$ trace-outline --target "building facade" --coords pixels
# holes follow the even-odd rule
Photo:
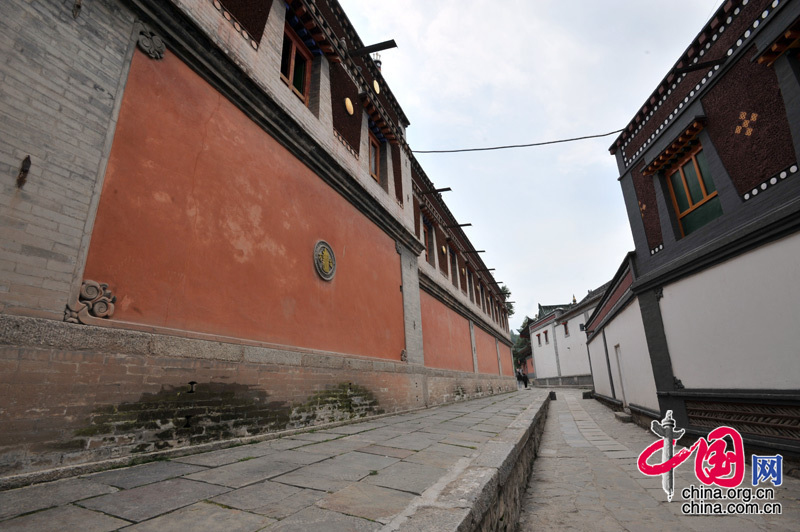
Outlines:
[[[547,306],[540,305],[536,319],[531,321],[528,326],[531,343],[533,363],[537,369],[535,383],[541,385],[591,385],[591,370],[586,345],[585,325],[604,291],[605,286],[592,290],[579,302],[573,297],[572,304]]]
[[[706,434],[709,428],[725,424],[738,428],[749,444],[794,453],[800,450],[800,366],[797,312],[800,299],[800,181],[797,155],[800,151],[800,58],[796,48],[800,27],[800,2],[780,0],[730,0],[719,8],[609,149],[616,159],[636,250],[624,263],[589,323],[589,343],[597,392],[657,417],[672,409],[676,421],[694,435]]]
[[[0,476],[265,434],[272,431],[407,409],[515,389],[507,317],[502,292],[405,142],[408,119],[337,1],[149,0],[96,0],[76,2],[13,0],[2,3],[1,168],[7,177],[0,195]]]

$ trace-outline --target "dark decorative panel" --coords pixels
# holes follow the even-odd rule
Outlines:
[[[394,176],[394,182],[395,196],[398,202],[403,203],[403,194],[402,175],[401,170],[402,166],[401,157],[401,153],[399,145],[393,144],[391,146],[393,172]]]
[[[420,238],[420,205],[418,199],[415,197],[413,200],[414,223],[415,229],[416,238]]]
[[[331,64],[330,69],[332,114],[334,127],[348,145],[358,154],[360,145],[362,118],[362,108],[356,103],[361,101],[358,96],[358,89],[344,68],[341,64]],[[345,105],[345,98],[350,98],[355,107],[355,112],[350,116]]]
[[[448,265],[449,257],[446,252],[443,252],[443,245],[445,250],[447,247],[446,236],[443,230],[438,225],[435,226],[436,236],[436,252],[439,263],[439,268],[442,273],[447,274],[448,272]]]
[[[751,62],[756,53],[755,48],[734,65],[703,99],[703,104],[708,120],[707,131],[724,165],[740,195],[745,194],[768,178],[784,169],[797,160],[794,152],[791,135],[784,105],[776,75],[770,67]]]
[[[788,439],[800,442],[800,406],[794,405],[782,405],[712,401],[686,401],[686,405],[689,422],[693,427],[715,428],[722,425],[731,426],[744,435],[748,434],[766,437]]]
[[[634,186],[638,202],[637,206],[643,223],[647,240],[649,250],[653,250],[663,243],[663,237],[661,231],[660,219],[657,206],[655,188],[652,176],[643,176],[642,171],[645,165],[642,163],[638,167],[633,169],[631,173]],[[672,200],[668,200],[668,205],[671,201]]]
[[[272,4],[272,0],[216,0],[239,22],[256,42],[260,42]]]
[[[457,258],[458,260],[458,267],[459,271],[458,274],[460,278],[460,284],[462,291],[467,292],[466,263],[465,259],[463,255],[459,254]]]
[[[696,86],[704,77],[707,71],[704,69],[688,73],[685,79],[679,83],[666,100],[655,112],[640,132],[636,134],[635,139],[623,152],[626,157],[630,159],[636,152],[664,122],[673,112],[676,106],[694,91]],[[726,22],[726,17],[722,19],[721,24],[725,28],[704,55],[699,58],[699,62],[710,62],[725,57],[729,48],[736,43],[744,31],[748,29],[764,8],[770,4],[772,0],[751,0],[747,5],[740,8],[741,12],[732,19],[730,26]]]

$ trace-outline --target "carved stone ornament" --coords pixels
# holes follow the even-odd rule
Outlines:
[[[655,292],[656,300],[661,300],[663,297],[663,287],[659,287],[655,289]]]
[[[100,283],[90,280],[85,280],[82,284],[78,298],[78,301],[68,303],[65,313],[64,321],[73,323],[91,324],[102,319],[110,318],[114,312],[114,305],[116,298],[108,289],[108,285],[104,283]]]
[[[165,44],[161,37],[151,30],[151,28],[146,24],[142,22],[136,22],[136,29],[138,34],[137,41],[138,47],[152,59],[162,59],[166,50]]]
[[[682,383],[680,379],[676,377],[673,377],[673,382],[675,391],[676,390],[680,390],[685,389],[685,387]]]
[[[326,281],[331,281],[335,275],[336,267],[336,262],[334,253],[330,245],[324,241],[320,241],[315,245],[314,252],[314,263],[316,271],[321,278]]]

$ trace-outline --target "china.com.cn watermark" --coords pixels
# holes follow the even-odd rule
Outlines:
[[[782,455],[766,456],[752,455],[752,475],[748,486],[742,486],[745,475],[745,456],[742,435],[734,428],[723,426],[710,431],[707,438],[700,438],[689,448],[676,449],[676,444],[686,431],[677,427],[670,410],[665,417],[661,422],[654,420],[651,425],[652,432],[660,438],[644,450],[639,456],[637,463],[640,472],[649,476],[660,476],[667,499],[671,502],[676,489],[674,471],[695,452],[694,473],[700,484],[687,486],[679,491],[685,502],[681,506],[682,514],[691,515],[777,515],[782,513],[781,503],[774,502],[775,488],[783,485]],[[650,458],[661,450],[661,463],[650,463]]]

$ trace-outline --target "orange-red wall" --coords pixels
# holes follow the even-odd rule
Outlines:
[[[153,61],[137,51],[131,66],[96,219],[84,277],[107,283],[118,298],[114,319],[283,344],[398,360],[405,346],[400,265],[394,241],[168,51],[163,60]],[[336,255],[337,273],[332,282],[321,281],[314,270],[312,255],[317,240],[329,241]]]
[[[423,348],[424,352],[425,366],[430,367],[470,372],[474,372],[469,326],[469,322],[464,318],[424,291],[420,291],[420,303],[422,323]]]
[[[499,345],[502,374],[508,376],[514,376],[513,359],[511,348],[501,342]]]
[[[498,359],[495,338],[477,327],[474,327],[474,333],[476,342],[478,365],[478,369],[480,373],[487,373],[496,375],[500,374],[498,366]]]

